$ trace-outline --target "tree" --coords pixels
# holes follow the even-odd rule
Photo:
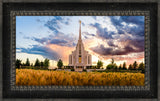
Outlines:
[[[41,61],[40,63],[41,69],[44,65],[44,62]]]
[[[119,69],[122,69],[121,63],[119,66]]]
[[[118,67],[117,66],[115,62],[114,64],[114,59],[112,58],[111,64],[113,65],[113,69],[117,70]]]
[[[33,67],[33,63],[31,63],[31,67]]]
[[[113,69],[117,70],[117,66],[115,62],[114,64],[114,59],[112,57],[111,63],[109,65],[108,64],[106,68],[109,69]]]
[[[46,58],[44,61],[44,67],[47,68],[49,67],[49,59]]]
[[[113,65],[111,64],[109,64],[105,67],[108,69],[113,69]]]
[[[38,58],[37,58],[34,66],[37,67],[35,66],[40,66],[40,62],[39,62]]]
[[[114,64],[114,59],[112,57],[111,64]]]
[[[124,61],[122,69],[123,68],[124,70],[128,69],[126,67],[126,63]]]
[[[138,65],[136,61],[133,63],[133,69],[137,69]]]
[[[144,70],[145,68],[145,66],[143,62],[141,62],[138,67],[139,70]]]
[[[129,65],[129,70],[132,70],[133,68],[132,64]]]
[[[30,62],[28,58],[27,59],[25,65],[26,66],[30,66]]]
[[[19,69],[22,64],[21,65],[21,60],[20,59],[16,59],[16,68],[18,68]]]
[[[63,65],[63,62],[60,58],[57,64],[58,68],[61,69]]]
[[[114,65],[114,69],[116,72],[118,68],[117,65]]]
[[[22,63],[21,66],[25,66],[25,63]]]
[[[100,60],[98,60],[97,65],[98,69],[101,69],[99,68],[103,66],[103,62]]]

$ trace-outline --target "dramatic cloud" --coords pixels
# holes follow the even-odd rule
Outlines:
[[[144,17],[142,16],[111,16],[109,17],[112,24],[116,29],[118,31],[112,30],[114,31],[107,31],[109,30],[105,27],[104,29],[101,24],[96,22],[97,23],[91,24],[89,25],[97,29],[95,37],[100,38],[104,40],[106,40],[107,43],[101,43],[94,47],[90,47],[91,50],[99,54],[104,56],[105,55],[126,55],[132,53],[139,52],[143,52],[144,50]],[[86,37],[87,36],[93,35],[90,33],[85,33]],[[96,17],[93,18],[96,19]]]
[[[109,40],[108,43],[109,46],[118,47],[118,45],[115,45],[113,42],[113,40]]]
[[[117,17],[110,17],[112,23],[116,28],[118,30],[118,34],[123,34],[124,32],[125,31],[130,34],[135,35],[144,36],[144,16],[120,16],[117,20]]]
[[[92,50],[97,53],[101,55],[126,55],[130,53],[141,52],[145,51],[144,50],[144,40],[128,40],[124,42],[120,42],[118,43],[120,44],[124,44],[124,46],[125,47],[118,47],[118,45],[114,45],[110,40],[108,43],[109,46],[114,46],[112,47],[103,47],[105,46],[101,44],[101,45],[95,47],[89,48]],[[127,44],[125,45],[124,43],[125,43]]]
[[[39,42],[39,43],[47,45],[48,44],[54,44],[62,46],[74,47],[76,44],[77,40],[75,38],[68,35],[66,35],[62,33],[58,33],[57,35],[49,35],[48,37],[40,38],[35,38],[35,37],[31,39],[38,42]]]
[[[46,22],[45,26],[48,27],[48,28],[56,33],[59,33],[59,31],[57,30],[61,29],[61,23],[67,25],[69,25],[69,20],[71,20],[67,18],[66,20],[64,17],[58,16],[54,16],[54,18]]]
[[[113,32],[111,32],[106,29],[108,28],[102,28],[102,26],[98,23],[94,23],[96,24],[90,24],[90,26],[94,27],[98,30],[97,31],[96,33],[99,37],[107,39],[111,39],[113,34],[116,34]]]
[[[60,57],[58,53],[57,55],[57,52],[54,51],[49,48],[43,46],[33,45],[33,47],[31,48],[26,48],[28,49],[22,48],[16,48],[16,49],[21,51],[18,53],[23,52],[21,53],[35,54],[41,55],[45,57],[46,58],[48,58],[54,60],[60,59],[58,58]]]
[[[46,47],[55,52],[59,55],[59,58],[57,59],[62,59],[65,64],[68,64],[68,55],[71,54],[72,51],[75,50],[75,47],[70,47],[57,45],[53,44],[50,44],[46,46]]]

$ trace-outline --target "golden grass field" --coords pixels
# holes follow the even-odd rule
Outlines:
[[[133,86],[134,85],[139,86],[143,86],[144,84],[144,74],[140,73],[124,73],[112,72],[108,73],[104,72],[100,73],[101,72],[84,72],[80,73],[78,72],[60,71],[54,71],[42,70],[24,69],[16,69],[16,85],[84,85],[82,86],[89,85],[109,85],[107,86],[114,85],[118,85],[122,86],[127,85]]]

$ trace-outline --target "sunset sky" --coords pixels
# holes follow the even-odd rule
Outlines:
[[[105,66],[111,62],[111,58],[114,58],[116,64],[123,64],[125,61],[127,65],[131,64],[135,61],[140,62],[144,62],[144,16],[17,16],[16,19],[16,58],[22,60],[22,62],[25,62],[27,57],[31,61],[29,62],[34,63],[37,57],[41,62],[46,58],[50,59],[50,67],[55,67],[57,64],[57,60],[62,59],[64,65],[68,65],[69,55],[74,50],[76,45],[78,41],[79,29],[79,20],[83,21],[82,22],[81,30],[82,34],[82,38],[85,49],[92,55],[92,64],[95,66],[98,60],[102,60]]]

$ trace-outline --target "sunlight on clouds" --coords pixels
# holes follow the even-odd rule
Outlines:
[[[125,26],[123,26],[124,28],[127,24],[124,22],[120,23]]]
[[[68,58],[69,54],[71,54],[71,52],[76,48],[73,48],[65,46],[61,46],[53,44],[50,44],[45,47],[47,47],[54,51],[58,54],[59,54],[60,57],[58,58],[62,59],[62,60],[64,64],[64,65],[68,65],[68,60],[69,56]]]
[[[127,26],[133,27],[137,27],[137,25],[135,24],[130,24]]]
[[[85,49],[87,49],[88,51],[89,48],[97,46],[100,42],[101,41],[97,38],[92,38],[94,39],[83,40],[83,42]]]
[[[95,17],[97,18],[96,21],[98,23],[103,27],[101,28],[107,28],[108,31],[115,31],[117,34],[117,31],[115,27],[116,26],[113,26],[111,21],[109,17],[105,17],[105,16],[102,17],[100,16]]]
[[[91,26],[86,26],[85,28],[86,32],[96,35],[96,33],[97,29]]]

